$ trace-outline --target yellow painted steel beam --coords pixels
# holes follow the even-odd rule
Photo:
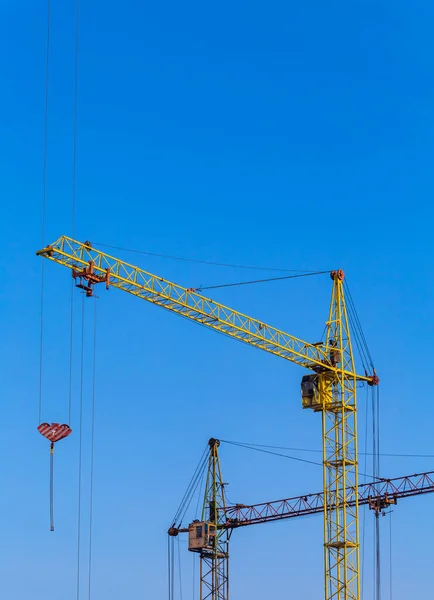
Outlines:
[[[109,272],[108,286],[122,290],[188,318],[209,328],[288,360],[306,368],[319,371],[325,369],[330,372],[343,373],[329,361],[330,350],[328,343],[317,345],[311,344],[203,296],[195,291],[178,285],[95,249],[88,244],[76,241],[66,236],[62,236],[52,244],[38,251],[36,254],[76,271],[85,269],[92,263],[94,273],[104,279]],[[344,374],[371,383],[371,377],[357,374],[351,371],[344,371]]]

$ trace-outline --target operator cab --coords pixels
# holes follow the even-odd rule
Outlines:
[[[195,521],[189,525],[188,529],[189,541],[189,550],[193,552],[200,552],[203,550],[212,550],[215,548],[216,528],[215,524],[203,521]]]
[[[326,373],[316,374],[317,373],[303,376],[301,383],[302,407],[312,409],[315,411],[319,411],[332,404],[333,400],[333,376]]]

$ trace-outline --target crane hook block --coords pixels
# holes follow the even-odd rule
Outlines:
[[[105,269],[105,275],[98,275],[94,270],[94,263],[91,259],[85,268],[81,269],[77,269],[73,268],[72,273],[72,278],[74,279],[76,287],[80,288],[86,293],[86,297],[93,297],[93,287],[97,284],[102,283],[106,283],[106,290],[109,290],[110,278],[110,268]],[[86,249],[90,249],[90,242],[85,242]]]
[[[54,511],[53,507],[54,503],[54,444],[72,433],[72,429],[67,424],[51,423],[53,424],[43,423],[38,426],[38,430],[44,437],[50,441],[50,531],[54,531]]]
[[[38,431],[53,444],[58,441],[68,436],[72,433],[72,429],[66,424],[52,423],[51,425],[47,423],[43,423],[38,426]]]

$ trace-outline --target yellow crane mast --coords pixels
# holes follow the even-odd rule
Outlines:
[[[208,327],[297,364],[314,372],[302,378],[302,406],[322,414],[324,513],[325,600],[360,600],[360,561],[358,521],[358,474],[356,396],[356,385],[359,380],[375,386],[379,381],[377,375],[356,374],[343,286],[344,274],[341,270],[331,271],[332,293],[324,343],[309,343],[203,296],[194,289],[180,286],[97,250],[88,242],[81,243],[63,235],[54,243],[38,251],[38,255],[70,268],[77,285],[91,297],[95,285],[105,282],[106,288],[118,288]]]

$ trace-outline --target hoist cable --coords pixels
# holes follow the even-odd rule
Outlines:
[[[246,285],[276,281],[283,280],[305,277],[322,274],[329,273],[329,271],[319,271],[317,272],[311,272],[294,275],[279,277],[270,278],[257,280],[247,281],[216,285],[208,286],[202,286],[195,288],[191,288],[196,292],[201,292],[205,290],[215,289]]]
[[[372,388],[372,427],[373,449],[373,462],[372,467],[374,476],[379,477],[380,468],[379,447],[380,438],[379,429],[379,400],[378,389]],[[374,568],[375,594],[374,596],[375,600],[381,600],[381,556],[380,533],[380,528],[379,519],[380,513],[376,511],[375,516],[374,543]]]
[[[39,392],[38,415],[38,425],[42,422],[43,381],[43,323],[44,301],[44,265],[42,265],[41,282],[41,289],[40,312],[40,362],[39,385]]]
[[[49,101],[49,78],[50,56],[51,26],[51,0],[47,0],[47,23],[46,46],[45,81],[45,103],[44,126],[43,153],[43,189],[42,208],[41,231],[41,236],[42,248],[45,244],[45,225],[46,209],[47,187],[47,151],[48,129]],[[43,325],[44,303],[44,283],[45,276],[44,261],[42,261],[41,270],[41,290],[40,313],[40,353],[39,396],[38,419],[38,425],[42,420],[43,382]]]
[[[389,511],[389,519],[390,517],[389,524],[389,600],[392,600],[393,596],[393,574],[392,567],[393,569],[392,556],[392,515],[393,511]]]
[[[362,567],[361,592],[363,599],[364,586],[366,569],[365,566],[365,544],[366,522],[366,511],[364,510],[362,514],[362,559],[361,563]],[[365,424],[364,447],[364,470],[366,473],[367,467],[367,459],[368,455],[366,451],[368,446],[368,421],[369,399],[369,390],[367,386],[366,390],[365,407]],[[366,483],[366,477],[363,482]]]
[[[380,464],[381,450],[381,422],[380,417],[381,413],[380,412],[381,407],[380,404],[380,384],[376,385],[378,386],[374,386],[374,392],[376,395],[377,409],[377,413],[376,417],[377,421],[377,443],[378,465],[378,474],[380,473],[380,469],[381,463]]]
[[[74,296],[75,286],[73,281],[71,278],[70,311],[70,332],[69,355],[69,377],[68,400],[68,424],[71,424],[72,400],[73,376],[73,326]]]
[[[171,536],[168,535],[167,539],[168,543],[167,552],[167,564],[168,586],[168,596],[169,600],[173,600],[172,594],[171,591]]]
[[[117,246],[95,242],[96,247],[97,246],[129,252],[139,254],[180,261],[216,266],[232,268],[266,271],[285,272],[300,272],[298,273],[312,272],[309,269],[303,270],[290,269],[266,267],[243,265],[210,261],[188,258],[151,252]]]
[[[75,62],[74,85],[73,116],[73,161],[72,184],[71,209],[71,225],[72,237],[74,240],[75,234],[75,216],[76,194],[76,175],[77,153],[77,109],[78,87],[79,29],[79,0],[76,0],[75,40]],[[68,407],[68,422],[71,423],[72,397],[73,365],[73,330],[74,296],[74,283],[71,279],[70,317],[70,347],[69,384]]]
[[[377,512],[375,515],[375,579],[375,600],[381,600],[381,565],[380,542],[380,532],[379,515]]]
[[[175,539],[177,539],[178,559],[179,582],[179,584],[180,600],[183,600],[182,576],[181,561],[180,543],[179,536]]]
[[[91,419],[91,434],[90,467],[90,482],[89,505],[89,529],[88,570],[88,600],[91,600],[92,578],[92,557],[93,511],[93,491],[94,469],[94,449],[95,427],[95,393],[96,371],[96,360],[97,338],[97,299],[94,297],[94,329],[93,352],[92,377],[92,396]]]
[[[196,580],[196,553],[192,553],[193,568],[192,569],[192,600],[195,600],[196,594],[196,584],[195,586]]]
[[[72,208],[71,212],[72,226],[72,239],[74,239],[75,231],[75,215],[76,193],[76,177],[77,155],[77,109],[78,87],[79,49],[79,15],[80,5],[79,0],[76,0],[76,11],[75,34],[75,62],[74,85],[73,121],[73,163],[72,186]]]
[[[174,600],[174,595],[175,597],[174,590],[175,590],[174,585],[174,536],[168,536],[168,594],[169,600]]]
[[[76,591],[76,598],[79,600],[80,594],[80,564],[81,542],[81,508],[82,486],[82,460],[83,416],[83,390],[84,368],[84,339],[85,323],[84,296],[83,294],[82,303],[82,322],[81,345],[80,368],[80,381],[79,404],[79,450],[78,473],[78,502],[77,525],[77,568]]]

